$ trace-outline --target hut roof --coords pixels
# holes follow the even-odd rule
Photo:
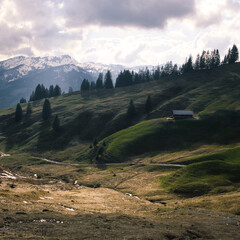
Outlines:
[[[194,114],[193,111],[189,110],[173,110],[172,113],[173,111],[173,115],[180,115],[189,116],[187,115],[192,116]]]

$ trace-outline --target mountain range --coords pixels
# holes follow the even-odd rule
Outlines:
[[[114,82],[119,72],[125,69],[136,71],[146,66],[141,66],[130,68],[120,65],[115,65],[113,64],[109,65],[98,63],[79,63],[69,55],[61,55],[63,56],[33,57],[28,57],[20,56],[8,59],[0,62],[0,109],[14,105],[23,97],[27,99],[38,84],[43,84],[47,87],[58,84],[63,91],[67,92],[70,86],[75,90],[79,90],[83,79],[85,78],[91,81],[95,81],[100,72],[105,73],[110,69]]]

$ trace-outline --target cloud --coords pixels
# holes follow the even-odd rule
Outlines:
[[[135,49],[131,51],[124,54],[122,51],[120,51],[115,54],[115,58],[117,61],[118,62],[122,62],[126,64],[130,65],[136,61],[136,59],[141,59],[140,53],[144,50],[145,46],[146,45],[140,44],[140,46],[139,46]]]
[[[11,52],[21,46],[25,41],[27,39],[31,36],[30,35],[28,32],[21,29],[17,29],[13,28],[1,23],[0,26],[1,37],[0,38],[0,48],[1,54],[7,54]]]
[[[212,25],[217,25],[219,26],[224,19],[234,17],[234,15],[240,11],[240,2],[236,2],[235,0],[220,0],[216,1],[208,0],[202,0],[200,1],[196,1],[196,8],[197,10],[195,15],[194,16],[194,21],[196,26],[200,28],[206,28]]]
[[[182,18],[189,14],[194,12],[194,1],[190,0],[181,0],[183,1],[175,0],[120,0],[89,0],[85,1],[73,0],[65,0],[63,10],[68,26],[72,26],[79,27],[87,25],[112,26],[119,27],[130,27],[128,26],[147,28],[163,28],[169,19],[176,18]]]
[[[24,47],[19,49],[18,48],[15,52],[14,50],[14,55],[19,55],[30,56],[34,56],[34,54],[31,48],[29,47]]]
[[[0,44],[0,55],[1,59],[19,55],[35,56],[69,54],[79,61],[95,61],[105,63],[115,63],[136,65],[164,63],[169,60],[180,63],[190,54],[195,55],[205,49],[218,48],[223,53],[234,43],[238,44],[240,40],[239,28],[240,16],[240,0],[220,0],[216,1],[206,0],[86,0],[0,0],[0,29],[1,33]]]

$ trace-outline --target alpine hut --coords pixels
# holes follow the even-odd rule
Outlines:
[[[174,110],[172,111],[173,117],[174,120],[183,119],[193,119],[193,115],[194,115],[193,111],[189,110]]]

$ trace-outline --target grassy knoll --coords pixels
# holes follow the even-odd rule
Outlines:
[[[191,164],[185,168],[177,171],[173,174],[167,177],[163,180],[164,186],[169,190],[175,193],[180,194],[187,194],[191,196],[202,195],[210,192],[214,193],[218,193],[232,191],[237,189],[240,185],[240,179],[239,175],[240,171],[240,163],[231,163],[218,160],[214,160],[210,161],[206,161],[204,162]]]
[[[182,169],[177,171],[171,175],[163,179],[163,183],[166,188],[171,191],[177,193],[195,195],[200,195],[211,192],[212,193],[218,193],[232,191],[240,188],[240,148],[235,146],[235,148],[227,150],[212,154],[208,154],[203,156],[191,158],[183,161],[177,161],[185,164],[189,164],[188,166]]]
[[[200,156],[197,156],[184,159],[176,160],[172,162],[183,164],[188,164],[202,162],[206,161],[219,160],[226,161],[232,163],[239,163],[240,159],[240,148],[238,147],[232,147],[231,149],[223,150],[217,153],[209,154],[204,154]]]
[[[129,157],[155,151],[159,151],[188,149],[195,144],[201,145],[202,144],[228,144],[240,141],[240,126],[239,128],[240,113],[231,111],[219,111],[209,116],[204,116],[198,120],[167,121],[155,119],[143,122],[124,130],[118,132],[104,139],[102,143],[98,144],[101,149],[100,157],[112,161],[124,161]]]

